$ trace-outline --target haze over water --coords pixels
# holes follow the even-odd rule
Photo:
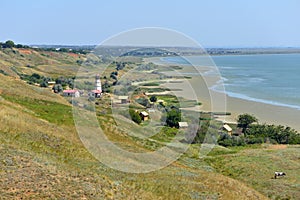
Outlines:
[[[211,57],[219,69],[224,81],[226,92],[229,96],[254,101],[276,105],[300,109],[300,54],[259,54],[255,55],[237,55],[215,56]],[[189,64],[187,61],[179,57],[166,57],[161,60],[168,63]],[[191,56],[187,58],[195,65],[199,64],[200,66],[205,64],[201,62],[201,58],[198,56]],[[213,75],[214,71],[206,73],[203,75],[205,76]],[[218,90],[218,85],[216,85],[210,89]]]

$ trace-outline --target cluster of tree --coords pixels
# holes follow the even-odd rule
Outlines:
[[[158,66],[151,62],[149,63],[144,63],[139,65],[135,70],[143,71],[146,70],[153,70],[158,68]]]
[[[63,47],[59,48],[61,47],[56,48],[52,47],[40,47],[35,50],[40,51],[46,51],[50,52],[48,51],[57,52],[65,52],[79,54],[86,54],[91,53],[89,52],[92,50],[83,48],[79,47],[75,48],[77,49]]]
[[[62,77],[59,77],[55,79],[55,83],[58,84],[62,85],[63,88],[67,87],[68,85],[68,87],[73,89],[74,87],[74,83],[75,77],[71,77],[71,78],[60,76]]]
[[[116,70],[118,71],[124,69],[127,63],[123,62],[115,62],[116,66]]]
[[[15,44],[12,40],[8,40],[4,43],[1,43],[0,41],[0,47],[3,48],[14,48],[12,47],[19,48],[30,48],[29,46],[20,44]]]
[[[52,90],[56,93],[62,92],[64,88],[68,87],[72,89],[74,88],[74,81],[75,77],[70,78],[64,77],[59,77],[55,79],[54,79],[50,77],[43,76],[37,73],[33,73],[32,75],[21,74],[20,76],[22,80],[24,80],[29,84],[39,84],[41,88],[42,87],[47,87],[49,86],[49,82],[55,81],[55,83],[53,87],[52,86]]]
[[[152,96],[148,99],[152,102],[153,102],[153,103],[157,101],[157,97],[156,96]]]
[[[228,133],[220,131],[220,124],[213,120],[205,119],[200,119],[200,124],[197,131],[193,131],[193,136],[191,132],[186,135],[186,141],[193,143],[197,143],[210,142],[215,143],[216,140],[219,145],[226,146],[241,146],[253,144],[271,143],[274,144],[300,144],[300,134],[292,128],[279,125],[253,124],[254,122],[258,122],[257,118],[252,115],[247,114],[243,114],[238,116],[238,123],[237,128],[241,129],[242,134],[238,135],[229,135]]]
[[[31,74],[33,75],[22,74],[20,75],[21,79],[26,81],[29,84],[38,84],[42,87],[48,87],[48,82],[53,80],[51,79],[53,78],[42,76],[36,73]]]
[[[74,83],[75,77],[70,78],[64,77],[59,77],[55,79],[55,84],[52,88],[52,90],[56,93],[62,92],[66,87],[68,87],[72,89],[74,88]]]
[[[162,110],[164,112],[161,118],[161,122],[164,124],[165,124],[170,127],[173,127],[178,128],[178,122],[182,121],[181,120],[181,113],[180,109],[175,106],[166,106],[162,103],[158,105],[158,109]],[[151,96],[150,99],[142,97],[135,100],[138,103],[146,107],[150,107],[150,101],[155,102],[157,101],[157,97],[155,96]],[[135,121],[133,117],[134,114],[130,113],[132,114],[130,114],[133,121]],[[137,118],[139,117],[134,117]]]
[[[48,50],[62,52],[66,52],[78,54],[86,54],[90,52],[84,49],[78,49],[64,48],[59,48],[55,49],[51,48],[53,49],[46,49]]]
[[[110,78],[111,78],[117,81],[118,79],[118,71],[113,71],[112,73],[111,71]]]
[[[238,116],[238,121],[237,119],[238,125],[238,127],[242,128],[242,132],[245,133],[249,126],[250,125],[255,122],[258,122],[258,120],[255,116],[248,114],[242,114]]]
[[[161,118],[162,123],[168,125],[166,126],[172,127],[179,128],[179,123],[177,123],[181,121],[181,113],[180,109],[174,106],[166,106],[166,107],[162,104],[159,105],[162,106],[163,106],[165,111]]]
[[[78,54],[85,54],[90,53],[90,49],[78,47],[76,49],[70,48],[64,48],[66,47],[58,48],[48,47],[42,48],[36,48],[37,51],[51,51],[62,52],[66,52]],[[7,42],[3,42],[5,43],[0,42],[0,48],[31,48],[30,46],[26,45],[19,44],[15,44],[14,41],[10,40],[5,41]],[[81,64],[81,62],[79,59],[79,64]]]
[[[221,133],[218,141],[220,145],[225,146],[242,146],[248,144],[259,144],[267,142],[277,144],[300,144],[300,134],[292,128],[279,125],[256,124],[252,124],[258,121],[256,117],[248,114],[239,115],[237,122],[238,126],[236,127],[242,128],[242,135],[236,136],[232,136],[225,133]]]
[[[177,56],[177,54],[173,52],[165,50],[154,48],[141,48],[143,49],[139,49],[128,52],[123,54],[122,56],[152,56],[156,57],[167,56]]]
[[[246,133],[246,137],[251,138],[251,137],[256,138],[264,142],[269,141],[273,143],[284,144],[300,144],[300,134],[299,134],[293,129],[292,128],[279,125],[276,125],[259,124],[257,125],[252,125],[251,128],[247,129]]]
[[[102,91],[106,93],[110,93],[111,91],[111,86],[105,78],[104,84],[103,82],[102,87]]]
[[[140,104],[144,106],[145,107],[150,107],[150,104],[148,98],[141,97],[141,98],[136,99],[135,101]]]

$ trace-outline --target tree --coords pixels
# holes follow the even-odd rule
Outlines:
[[[238,116],[238,121],[237,119],[238,125],[238,127],[242,128],[242,132],[245,133],[250,124],[251,124],[258,121],[258,120],[255,116],[248,114],[242,114]]]
[[[44,81],[40,83],[40,87],[48,87],[48,83],[45,79]]]
[[[137,113],[139,112],[134,111],[136,110],[130,109],[129,112],[131,118],[135,123],[140,124],[142,121],[141,116]]]
[[[36,79],[40,79],[41,77],[39,74],[35,73],[34,72],[31,76],[31,77]]]
[[[149,100],[146,98],[142,98],[144,97],[137,99],[136,98],[136,102],[146,107],[149,107]]]
[[[63,88],[61,84],[55,84],[52,89],[55,93],[58,93],[63,91]]]
[[[179,109],[175,107],[172,107],[167,113],[166,120],[166,124],[170,127],[174,127],[178,128],[178,122],[182,121],[181,120],[181,113]]]
[[[155,96],[151,96],[150,99],[151,102],[156,102],[157,101],[157,97]]]
[[[13,48],[15,45],[13,41],[11,40],[9,40],[5,42],[5,47],[8,48]]]

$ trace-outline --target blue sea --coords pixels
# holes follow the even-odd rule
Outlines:
[[[257,54],[253,55],[238,55],[212,56],[211,58],[213,62],[211,62],[206,59],[201,58],[201,56],[193,56],[187,57],[189,61],[198,67],[215,64],[219,70],[222,77],[226,92],[229,96],[248,100],[271,104],[274,105],[283,106],[300,109],[300,54]],[[189,64],[186,60],[180,57],[165,57],[160,60],[166,63]],[[213,89],[218,91],[218,85],[214,85]]]

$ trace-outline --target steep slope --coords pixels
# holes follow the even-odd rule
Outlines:
[[[66,100],[60,96],[51,92],[50,89],[45,89],[29,85],[18,79],[0,74],[0,193],[2,199],[58,199],[62,198],[69,199],[266,199],[262,194],[240,182],[212,171],[206,163],[196,158],[186,155],[180,160],[161,170],[145,174],[129,174],[116,171],[98,162],[83,146],[75,130],[72,115],[72,108]],[[130,136],[126,140],[120,139],[124,145],[131,146]],[[11,63],[8,56],[5,61]]]

